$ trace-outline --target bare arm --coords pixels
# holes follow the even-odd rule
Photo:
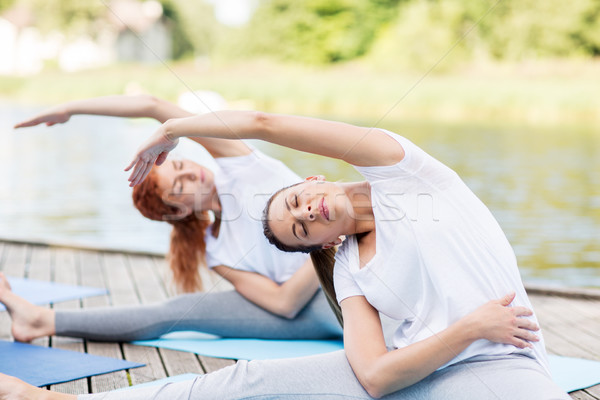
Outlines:
[[[357,378],[370,395],[377,398],[409,386],[423,379],[451,360],[477,339],[486,339],[502,343],[512,344],[520,348],[532,346],[527,340],[534,341],[538,339],[532,331],[538,329],[534,323],[518,316],[531,315],[531,311],[523,307],[507,307],[515,296],[510,295],[501,300],[489,302],[437,334],[406,347],[387,352],[378,313],[363,296],[350,297],[340,302],[344,319],[344,346],[347,357]]]
[[[171,102],[148,95],[142,95],[128,96],[114,95],[74,101],[65,103],[51,108],[28,120],[16,124],[15,128],[29,127],[41,124],[49,126],[69,121],[71,116],[83,114],[88,115],[97,115],[132,118],[151,118],[163,123],[170,119],[191,117],[195,115],[184,110]],[[214,158],[245,155],[250,153],[250,149],[242,142],[210,138],[194,137],[193,140],[204,146]]]
[[[142,181],[153,163],[161,164],[164,160],[167,153],[175,147],[180,137],[212,137],[226,139],[259,139],[303,151],[344,160],[354,165],[365,166],[392,165],[402,160],[404,156],[404,151],[400,144],[378,129],[359,127],[344,123],[303,117],[246,111],[220,111],[198,116],[168,120],[142,147],[127,170],[135,166],[130,179],[134,185]]]
[[[257,273],[237,270],[226,266],[220,266],[213,268],[217,273],[232,283],[236,290],[247,299],[257,305],[277,315],[291,319],[297,315],[314,295],[319,285],[312,263],[309,259],[287,281],[280,285],[268,278]]]

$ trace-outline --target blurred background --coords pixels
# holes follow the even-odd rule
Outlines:
[[[223,108],[250,109],[315,116],[389,129],[404,135],[455,170],[494,213],[515,249],[524,281],[562,286],[600,286],[600,32],[600,3],[596,0],[439,0],[4,0],[0,0],[0,237],[74,243],[104,247],[157,251],[167,250],[169,226],[143,219],[132,206],[124,171],[137,146],[157,128],[156,122],[97,117],[73,117],[68,124],[14,131],[12,125],[48,107],[65,101],[103,95],[149,93],[175,102],[194,112]],[[258,143],[263,150],[283,160],[301,175],[325,172],[331,180],[359,180],[359,174],[342,163]],[[211,165],[211,160],[198,147],[187,142],[177,154]]]

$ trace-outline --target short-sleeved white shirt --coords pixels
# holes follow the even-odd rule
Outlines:
[[[308,258],[307,254],[282,252],[268,242],[264,235],[261,219],[263,210],[271,195],[282,188],[301,181],[302,179],[281,162],[264,154],[257,149],[253,149],[252,153],[245,156],[216,158],[219,168],[215,174],[215,183],[222,209],[218,238],[213,237],[210,228],[205,236],[206,244],[206,261],[209,268],[222,265],[241,270],[259,273],[278,283],[286,282]]]
[[[366,265],[360,268],[358,245],[355,235],[347,237],[337,253],[334,277],[336,295],[339,302],[351,296],[364,296],[378,311],[399,322],[393,341],[395,347],[400,348],[427,338],[443,330],[463,316],[490,300],[497,299],[515,290],[517,296],[512,305],[531,307],[520,278],[515,255],[499,225],[486,206],[476,197],[455,172],[403,137],[384,131],[400,143],[405,153],[403,160],[393,166],[355,167],[371,185],[371,196],[376,228],[376,254]],[[476,355],[500,355],[519,352],[534,357],[547,369],[547,364],[543,340],[534,344],[534,349],[519,349],[513,346],[478,340],[452,360],[448,365]]]

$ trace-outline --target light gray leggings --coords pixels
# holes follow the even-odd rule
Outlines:
[[[321,289],[314,296],[295,318],[289,319],[277,316],[259,307],[247,300],[235,291],[208,293],[198,293],[181,295],[157,304],[63,311],[57,310],[55,316],[56,334],[102,341],[127,341],[153,339],[169,332],[185,330],[196,330],[224,337],[245,337],[267,339],[321,339],[341,337],[342,331]]]
[[[212,373],[201,376],[192,381],[173,383],[152,387],[78,396],[78,400],[204,400],[277,399],[298,400],[371,399],[357,380],[342,350],[337,352],[303,358],[257,361],[240,361],[236,364]],[[558,388],[534,359],[520,355],[493,357],[475,357],[437,371],[417,384],[384,397],[391,400],[570,400],[569,396]]]

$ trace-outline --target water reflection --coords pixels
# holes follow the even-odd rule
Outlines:
[[[507,127],[443,126],[431,124],[387,124],[383,126],[402,134],[457,171],[471,188],[488,206],[499,221],[515,249],[524,279],[531,281],[563,285],[600,286],[600,161],[597,156],[600,149],[600,134],[584,127],[541,129]],[[167,224],[150,221],[140,216],[131,204],[130,192],[123,169],[142,140],[156,129],[157,124],[147,121],[128,121],[115,118],[91,117],[76,117],[67,125],[48,128],[42,127],[19,131],[11,130],[14,123],[38,110],[6,106],[0,108],[0,166],[3,178],[0,182],[0,236],[60,240],[114,247],[165,251],[167,246],[169,228]],[[361,178],[353,168],[341,162],[260,143],[255,144],[283,161],[303,176],[326,172],[328,179],[349,181]],[[210,160],[198,146],[188,143],[178,153],[211,165]]]

